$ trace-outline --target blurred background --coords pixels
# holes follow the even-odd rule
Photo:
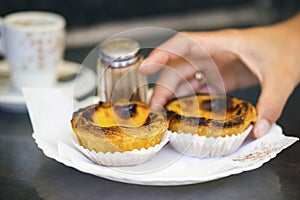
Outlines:
[[[215,30],[225,28],[241,28],[271,24],[284,20],[292,16],[298,12],[300,8],[300,0],[197,0],[149,0],[147,1],[135,0],[36,0],[0,0],[0,16],[4,16],[10,13],[18,11],[35,10],[49,11],[58,13],[65,17],[67,22],[67,32],[65,58],[77,62],[82,63],[89,53],[101,42],[111,36],[122,32],[136,28],[149,27],[160,27],[170,29],[176,31],[200,31]],[[159,32],[146,33],[140,32],[137,38],[140,42],[149,44],[152,48],[173,35],[163,35]],[[259,88],[257,87],[252,90],[241,90],[233,95],[249,98],[248,100],[255,104],[259,93]],[[157,75],[148,77],[151,83],[155,82]],[[146,56],[152,49],[147,49],[142,53]]]
[[[0,0],[0,16],[4,16],[10,13],[18,11],[35,10],[49,11],[58,13],[65,17],[67,22],[67,32],[65,58],[77,62],[82,63],[84,60],[96,46],[104,40],[113,35],[136,28],[151,27],[160,27],[170,29],[176,31],[200,31],[215,30],[225,28],[241,28],[271,24],[284,20],[292,16],[298,12],[300,8],[300,0],[197,0],[149,0],[147,1],[135,0],[36,0]],[[154,47],[173,35],[162,35],[160,31],[151,33],[139,32],[137,38],[141,42],[147,46]],[[245,97],[255,105],[260,90],[258,86],[253,89],[239,91],[232,95]],[[152,83],[158,78],[158,74],[148,77],[149,82]],[[147,55],[152,49],[147,49],[141,53]]]
[[[40,10],[56,12],[66,17],[68,34],[66,44],[68,48],[83,50],[96,45],[111,35],[130,29],[140,27],[159,27],[168,28],[176,31],[187,30],[213,30],[222,28],[247,27],[257,25],[269,24],[286,19],[296,13],[300,6],[300,0],[195,0],[153,0],[149,1],[133,0],[30,0],[0,0],[0,15],[4,16],[12,12],[30,10]],[[82,61],[82,57],[76,56],[77,61]],[[153,37],[158,37],[154,34]]]

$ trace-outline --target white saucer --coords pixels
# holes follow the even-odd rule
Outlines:
[[[83,67],[78,63],[70,61],[64,61],[58,68],[58,79],[66,81],[58,81],[56,87],[62,89],[66,90],[66,92],[74,93],[74,98],[79,98],[83,97],[88,94],[95,89],[96,85],[96,75],[93,70],[87,67]],[[21,113],[27,112],[27,110],[24,98],[22,94],[15,91],[13,89],[10,82],[9,71],[8,63],[4,61],[0,61],[0,109],[12,112]]]

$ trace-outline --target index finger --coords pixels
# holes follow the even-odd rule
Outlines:
[[[184,56],[187,53],[190,46],[190,42],[182,33],[178,33],[173,37],[154,49],[149,55],[143,62],[139,69],[140,72],[145,75],[152,74],[160,70],[162,66],[166,65],[166,64]],[[151,67],[148,66],[151,65]]]

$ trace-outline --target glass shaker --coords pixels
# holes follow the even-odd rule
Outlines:
[[[146,76],[142,75],[138,72],[138,68],[143,60],[143,57],[140,53],[140,46],[138,42],[127,38],[118,39],[110,40],[106,42],[100,47],[100,51],[98,63],[98,78],[99,76],[98,94],[101,101],[113,103],[117,101],[141,101],[147,103],[147,93],[148,85]]]

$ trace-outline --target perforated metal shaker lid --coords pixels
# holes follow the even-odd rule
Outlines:
[[[118,39],[110,40],[106,42],[101,46],[100,50],[100,54],[101,60],[105,65],[113,67],[124,67],[130,65],[134,63],[138,60],[138,55],[140,48],[140,46],[138,42],[130,39],[124,38],[120,38],[122,39]]]

